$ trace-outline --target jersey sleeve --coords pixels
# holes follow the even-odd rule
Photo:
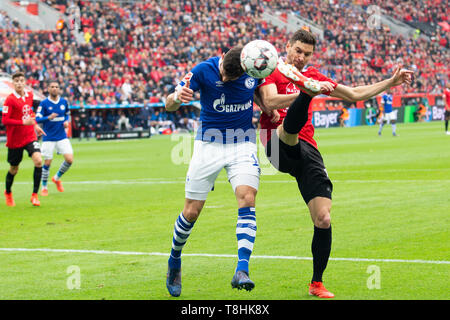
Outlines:
[[[48,116],[46,116],[45,103],[44,105],[42,100],[38,107],[36,113],[36,121],[37,123],[41,123],[46,121],[48,120]]]
[[[23,125],[23,121],[21,120],[11,119],[12,109],[14,105],[14,101],[8,96],[3,105],[2,114],[2,121],[3,125]]]

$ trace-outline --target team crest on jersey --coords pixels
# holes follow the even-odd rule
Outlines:
[[[32,108],[28,105],[26,104],[24,105],[22,110],[24,115],[28,115],[30,113],[31,109]]]
[[[61,110],[65,110],[65,106],[63,105],[61,105],[60,108]]]
[[[4,104],[2,111],[2,113],[8,113],[9,107],[5,105]]]
[[[252,89],[255,85],[255,79],[250,77],[245,80],[245,85],[247,89]]]
[[[300,90],[297,86],[290,82],[286,87],[286,94],[291,94],[300,92]]]

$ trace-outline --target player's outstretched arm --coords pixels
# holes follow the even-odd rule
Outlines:
[[[335,89],[329,96],[340,98],[347,101],[352,102],[361,101],[369,99],[392,87],[397,86],[403,84],[411,84],[413,72],[409,70],[403,69],[399,66],[395,71],[392,77],[388,79],[369,85],[354,87],[350,87],[343,85],[339,84]]]
[[[261,102],[268,110],[272,110],[285,108],[293,103],[298,96],[298,93],[290,94],[278,94],[277,89],[275,84],[269,84],[259,88],[259,94]]]
[[[174,93],[171,94],[167,96],[166,101],[165,107],[166,111],[171,112],[178,110],[182,103],[187,103],[191,102],[194,98],[193,96],[194,92],[193,90],[189,88],[190,83],[189,79],[184,86],[177,86]]]

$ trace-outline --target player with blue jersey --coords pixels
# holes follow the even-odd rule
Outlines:
[[[258,85],[259,80],[246,75],[240,65],[240,54],[243,47],[234,47],[221,57],[213,57],[197,65],[183,79],[172,94],[167,97],[165,109],[169,111],[176,111],[181,104],[192,101],[194,92],[199,91],[201,108],[200,115],[200,125],[195,139],[193,155],[188,169],[185,186],[185,204],[175,223],[170,257],[168,263],[168,268],[166,285],[171,296],[179,296],[181,292],[181,251],[205,203],[208,193],[213,189],[214,183],[221,170],[225,168],[238,204],[238,216],[236,228],[236,234],[238,242],[238,262],[231,284],[233,288],[252,290],[255,284],[249,279],[249,261],[253,248],[256,232],[255,199],[259,185],[260,169],[257,156],[256,133],[252,125],[254,93]]]
[[[380,121],[380,125],[378,133],[379,137],[381,134],[383,127],[386,123],[390,123],[392,128],[392,132],[393,136],[396,136],[396,114],[393,110],[393,96],[390,89],[389,88],[383,96],[382,95],[381,103],[383,107],[383,113]]]
[[[42,174],[42,185],[41,196],[48,196],[48,179],[54,151],[56,150],[58,154],[63,154],[64,160],[58,171],[52,179],[60,193],[64,191],[60,177],[69,170],[73,162],[73,150],[65,130],[68,126],[70,112],[68,103],[66,99],[60,97],[60,88],[58,82],[51,81],[48,88],[49,96],[40,103],[36,116],[36,121],[43,124],[44,131],[48,134],[43,138],[42,147],[42,154],[44,158],[44,164]]]

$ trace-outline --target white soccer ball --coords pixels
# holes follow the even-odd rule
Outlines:
[[[249,76],[256,78],[264,78],[268,76],[276,69],[278,60],[278,56],[277,51],[273,45],[268,42],[264,40],[254,40],[245,45],[241,53],[240,61],[243,69]]]

